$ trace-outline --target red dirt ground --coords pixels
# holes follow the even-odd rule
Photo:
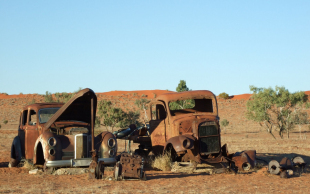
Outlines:
[[[103,180],[89,180],[87,174],[77,175],[54,175],[44,174],[30,175],[26,169],[22,168],[8,168],[7,165],[9,160],[10,146],[15,135],[17,135],[17,130],[0,130],[0,140],[2,149],[0,151],[0,193],[310,193],[310,183],[309,164],[303,174],[296,174],[292,177],[288,179],[283,179],[276,175],[269,175],[264,167],[247,173],[241,172],[235,175],[231,173],[225,174],[191,173],[193,174],[166,172],[150,170],[146,171],[147,177],[147,181],[112,181],[108,178],[112,176],[113,171],[105,171],[105,176]],[[293,134],[290,140],[275,140],[265,132],[260,133],[222,134],[222,143],[227,143],[230,151],[234,152],[241,149],[251,149],[255,148],[258,152],[258,157],[268,161],[286,156],[291,156],[292,152],[303,157],[308,162],[310,162],[309,152],[310,148],[309,143],[309,139],[300,140],[298,134]]]

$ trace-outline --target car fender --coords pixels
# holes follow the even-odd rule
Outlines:
[[[21,161],[21,158],[25,156],[22,154],[21,147],[21,142],[19,136],[16,136],[13,140],[11,148],[11,158],[18,160],[16,161]]]
[[[50,132],[44,132],[44,133],[40,135],[37,139],[35,143],[34,149],[34,153],[33,162],[35,165],[38,161],[38,157],[42,157],[40,152],[43,152],[43,157],[45,161],[61,160],[62,159],[62,155],[61,142],[58,137],[54,134]],[[56,145],[54,146],[49,145],[48,142],[51,137],[52,139],[52,137],[56,139]],[[51,150],[54,150],[54,153],[52,154],[51,155]]]
[[[193,149],[194,145],[194,143],[196,140],[196,138],[191,135],[181,135],[170,138],[165,145],[164,150],[165,152],[168,148],[171,144],[176,152],[181,152],[189,149]]]
[[[106,131],[99,134],[99,135],[95,137],[95,149],[98,150],[100,159],[101,158],[104,158],[115,157],[115,156],[117,152],[117,142],[116,137],[111,133]],[[108,141],[112,141],[112,146],[110,146],[108,145]],[[114,140],[110,140],[111,139],[112,139]],[[114,141],[114,144],[113,142]]]

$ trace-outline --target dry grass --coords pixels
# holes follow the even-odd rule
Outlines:
[[[171,171],[172,165],[171,153],[170,152],[166,152],[165,154],[157,156],[152,162],[152,165],[151,166],[155,169],[161,170],[164,171]]]
[[[24,168],[30,171],[31,170],[35,169],[34,165],[30,162],[28,161],[30,160],[22,159],[19,165],[23,168]]]

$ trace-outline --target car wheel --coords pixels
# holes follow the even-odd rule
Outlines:
[[[103,163],[101,162],[99,162],[96,167],[96,179],[102,179],[104,172],[104,167],[105,167]]]

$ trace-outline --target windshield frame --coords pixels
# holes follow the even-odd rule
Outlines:
[[[169,114],[173,117],[178,115],[195,114],[207,114],[216,115],[217,113],[217,104],[216,100],[213,99],[215,98],[207,98],[203,97],[205,98],[181,98],[176,100],[172,100],[167,103],[167,108],[169,112]],[[170,109],[170,103],[179,101],[183,101],[185,100],[193,100],[194,102],[194,107],[192,108],[184,109],[180,109],[174,110]],[[196,106],[196,100],[211,100],[212,112],[208,112],[196,110],[194,109]],[[180,113],[176,115],[175,113]],[[181,112],[185,111],[184,112],[184,113]]]

